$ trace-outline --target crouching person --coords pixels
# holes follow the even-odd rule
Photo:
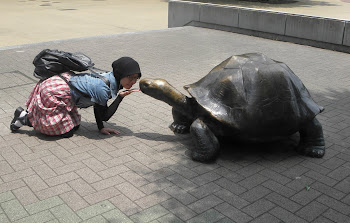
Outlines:
[[[104,127],[103,121],[107,121],[113,116],[124,97],[134,92],[140,90],[136,89],[127,91],[122,91],[118,94],[119,90],[124,89],[131,89],[141,76],[139,64],[133,59],[129,57],[122,57],[112,63],[113,72],[102,73],[100,78],[88,73],[80,73],[76,74],[68,72],[53,76],[45,80],[38,82],[30,94],[26,103],[27,111],[20,107],[17,108],[14,113],[14,117],[10,125],[11,132],[15,132],[24,125],[32,127],[43,134],[52,136],[71,137],[75,131],[80,127],[81,117],[78,112],[78,108],[84,108],[94,106],[94,112],[97,125],[100,132],[104,134],[120,134],[118,130]],[[115,98],[113,102],[108,107],[107,102],[110,98]]]

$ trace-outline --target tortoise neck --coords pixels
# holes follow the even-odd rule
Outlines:
[[[193,118],[192,111],[192,98],[190,98],[183,94],[177,90],[173,89],[170,96],[166,101],[168,104],[181,113],[186,116],[190,118]]]

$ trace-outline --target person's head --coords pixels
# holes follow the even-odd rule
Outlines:
[[[122,57],[112,63],[113,73],[114,76],[116,80],[119,85],[122,85],[123,88],[129,89],[136,83],[139,78],[141,78],[141,73],[139,65],[135,60],[129,57]]]

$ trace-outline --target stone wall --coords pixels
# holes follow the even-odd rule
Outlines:
[[[277,40],[286,41],[339,51],[350,53],[350,21],[323,17],[318,17],[265,10],[247,8],[203,3],[173,0],[169,2],[168,23],[169,28],[189,25],[201,27],[221,30],[239,33]]]

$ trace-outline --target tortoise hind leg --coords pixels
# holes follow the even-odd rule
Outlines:
[[[218,139],[202,120],[198,118],[192,124],[190,128],[191,135],[193,140],[195,143],[195,149],[191,151],[191,155],[192,159],[197,161],[204,162],[212,160],[218,155],[220,147]]]
[[[300,131],[300,142],[297,151],[302,154],[305,155],[312,157],[320,158],[324,156],[325,152],[325,144],[322,127],[319,121],[315,118],[314,119],[304,124],[305,125],[301,127]]]

